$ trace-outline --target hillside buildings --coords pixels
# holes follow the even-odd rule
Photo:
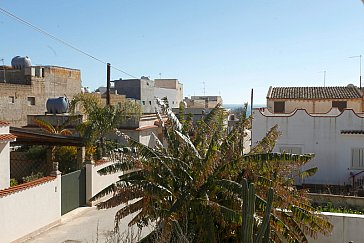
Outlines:
[[[354,86],[350,85],[346,87],[288,87],[270,88],[267,97],[267,108],[253,109],[252,145],[262,139],[270,128],[277,124],[281,135],[277,141],[273,152],[284,152],[300,154],[307,153],[315,153],[315,158],[305,166],[302,170],[318,166],[318,172],[314,175],[296,183],[311,184],[340,185],[350,185],[364,179],[360,172],[364,170],[364,115],[362,107],[363,97],[361,90]]]
[[[27,115],[32,114],[43,114],[46,110],[46,103],[47,99],[52,97],[67,96],[70,100],[76,94],[81,91],[81,74],[80,70],[62,67],[52,66],[32,66],[30,58],[18,56],[12,59],[12,66],[4,66],[0,67],[0,119],[11,123],[11,125],[19,127],[27,124]]]

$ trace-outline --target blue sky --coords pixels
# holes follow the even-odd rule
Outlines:
[[[347,57],[364,54],[364,6],[360,0],[257,0],[251,1],[235,0],[201,0],[197,1],[137,0],[90,1],[78,0],[50,1],[40,0],[1,0],[0,6],[18,16],[85,51],[137,77],[144,76],[159,78],[159,72],[162,78],[178,78],[184,85],[184,96],[203,95],[205,81],[206,95],[221,95],[225,103],[242,103],[250,100],[250,90],[254,88],[255,104],[264,104],[269,86],[323,86],[323,75],[321,71],[326,70],[326,86],[344,86],[350,83],[359,84],[359,59]],[[81,70],[83,86],[94,89],[105,84],[106,74],[105,65],[87,57],[12,19],[0,12],[0,59],[4,58],[6,64],[10,64],[12,58],[17,55],[31,57],[33,64],[64,66]],[[112,69],[111,79],[131,78],[124,74]]]

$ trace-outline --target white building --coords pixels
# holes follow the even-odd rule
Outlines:
[[[143,113],[155,113],[155,109],[158,107],[155,101],[155,97],[162,98],[167,97],[171,108],[178,108],[180,103],[183,98],[183,85],[176,79],[159,79],[153,80],[146,77],[142,77],[139,79],[130,79],[122,80],[124,79],[114,80],[114,87],[117,91],[118,94],[124,95],[128,98],[134,99],[139,101],[143,110]]]
[[[270,128],[277,124],[281,135],[277,141],[273,152],[287,152],[300,154],[305,153],[315,153],[315,158],[310,162],[303,169],[318,167],[318,171],[314,176],[306,178],[302,183],[307,184],[319,184],[342,185],[352,184],[353,179],[352,175],[356,174],[364,170],[364,113],[356,113],[351,109],[346,109],[341,113],[336,107],[326,114],[308,114],[306,110],[300,109],[288,114],[276,114],[272,113],[266,108],[253,109],[254,121],[253,119],[252,142],[253,145],[263,138]],[[363,179],[364,173],[355,180]]]
[[[0,121],[0,190],[7,188],[10,186],[10,142],[12,142],[16,140],[15,136],[9,133],[9,123]]]

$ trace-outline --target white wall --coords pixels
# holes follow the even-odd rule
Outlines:
[[[60,222],[61,214],[61,183],[60,176],[55,178],[55,179],[42,184],[0,197],[0,242],[11,242],[34,232],[44,227]]]
[[[347,243],[351,241],[356,243],[363,242],[364,238],[364,230],[363,232],[364,224],[364,215],[334,213],[333,213],[322,212],[327,216],[329,220],[333,225],[333,230],[329,236],[325,236],[321,235],[316,239],[309,238],[309,242],[316,243],[330,243],[334,242],[343,243]]]
[[[6,142],[0,141],[0,190],[3,189],[8,188],[10,185],[10,155],[9,142]],[[9,126],[5,125],[7,126],[0,126],[0,134],[9,134]]]
[[[10,156],[9,143],[0,143],[0,190],[3,189],[8,188],[10,185]]]
[[[89,205],[93,205],[97,204],[100,200],[92,202],[89,202],[89,199],[108,186],[115,182],[119,180],[118,177],[123,174],[122,172],[105,175],[100,175],[97,171],[106,167],[114,163],[112,162],[108,162],[100,165],[90,164],[86,164],[86,201],[87,201]]]
[[[351,110],[345,110],[342,114],[337,116],[333,115],[327,116],[318,115],[312,116],[308,115],[305,110],[298,110],[294,113],[287,115],[262,114],[261,110],[255,109],[253,113],[253,145],[264,137],[268,130],[278,123],[278,129],[282,134],[278,139],[274,151],[279,152],[279,146],[294,146],[301,147],[303,153],[313,153],[317,156],[303,168],[305,169],[313,167],[318,167],[318,172],[313,176],[305,179],[302,183],[311,184],[351,184],[350,176],[350,172],[356,173],[362,170],[351,169],[351,149],[357,147],[364,147],[364,135],[357,135],[341,134],[341,130],[364,130],[364,118],[357,115]]]

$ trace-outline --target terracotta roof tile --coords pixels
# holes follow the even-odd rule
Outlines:
[[[8,126],[11,124],[9,122],[1,121],[0,122],[0,126]]]
[[[43,184],[50,181],[55,179],[57,177],[52,176],[48,176],[46,177],[40,178],[36,180],[11,187],[1,190],[0,191],[0,197],[3,197],[13,193],[28,189],[29,188],[34,187],[38,185]]]
[[[270,93],[267,98],[278,99],[344,99],[361,98],[362,94],[358,87],[352,86],[345,87],[273,87]]]
[[[16,140],[16,136],[12,134],[0,134],[0,143],[3,142],[9,142],[9,141],[11,142]]]

